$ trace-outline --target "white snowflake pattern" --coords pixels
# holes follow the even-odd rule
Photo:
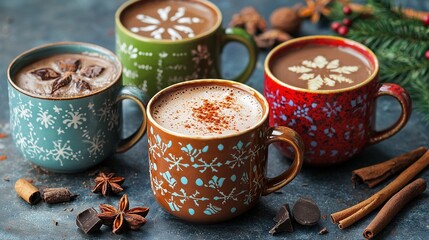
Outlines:
[[[326,116],[330,118],[333,115],[337,116],[340,111],[342,110],[342,106],[341,105],[337,105],[337,102],[332,103],[327,102],[325,106],[321,109],[326,113]]]
[[[336,82],[340,83],[344,82],[352,84],[353,80],[343,75],[344,74],[350,74],[358,71],[359,67],[355,66],[340,66],[340,62],[337,58],[329,62],[324,56],[317,56],[312,60],[303,60],[301,66],[292,66],[287,69],[295,73],[301,74],[299,79],[304,81],[308,81],[308,88],[311,90],[316,90],[320,89],[324,84],[331,87],[335,86]]]
[[[138,72],[130,69],[124,68],[123,67],[123,72],[124,76],[128,78],[135,79],[139,77],[138,73],[136,73]]]
[[[103,154],[104,150],[103,146],[106,142],[104,133],[100,130],[92,140],[84,140],[82,141],[89,144],[89,146],[87,149],[88,153],[89,151],[90,156],[96,156],[100,154]]]
[[[46,128],[53,125],[56,122],[53,120],[57,118],[53,116],[48,113],[48,110],[44,110],[41,108],[39,108],[40,110],[38,114],[37,115],[38,117],[36,119],[37,122],[41,122],[39,123]]]
[[[121,43],[123,44],[119,44],[119,51],[127,55],[132,59],[136,59],[138,55],[139,50],[135,47],[132,44],[128,45],[125,43]]]
[[[67,127],[72,127],[72,125],[74,129],[77,129],[79,125],[83,124],[87,119],[84,117],[85,115],[84,113],[80,113],[77,111],[70,111],[72,112],[68,112],[66,116],[69,117],[71,117],[64,120],[63,119],[63,123],[67,125]]]
[[[61,166],[63,166],[63,160],[78,160],[78,156],[80,153],[80,151],[75,152],[70,146],[70,141],[63,142],[62,140],[58,140],[53,142],[54,147],[52,150],[48,151],[47,156],[52,156],[52,157],[55,161],[59,161]]]
[[[199,44],[195,50],[194,48],[191,52],[193,56],[192,61],[193,61],[197,64],[199,64],[201,61],[206,60],[208,65],[210,65],[212,64],[212,60],[211,60],[207,45],[205,45]]]
[[[135,33],[142,32],[150,32],[150,36],[155,39],[163,39],[163,33],[170,37],[171,40],[182,40],[184,35],[190,38],[195,36],[194,30],[192,29],[191,25],[202,22],[200,18],[196,17],[191,17],[185,16],[186,12],[186,7],[178,7],[174,15],[170,17],[170,13],[172,9],[171,6],[168,6],[164,8],[159,8],[157,11],[159,18],[154,17],[142,14],[135,15],[139,21],[146,25],[139,27],[131,27],[130,30]]]

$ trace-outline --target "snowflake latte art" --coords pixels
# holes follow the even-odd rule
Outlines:
[[[285,51],[275,56],[270,64],[270,68],[275,77],[288,84],[299,88],[311,90],[331,90],[348,88],[363,82],[368,79],[372,72],[372,68],[366,58],[351,48],[334,46],[328,46],[306,45],[306,46]]]
[[[125,9],[121,16],[121,21],[124,26],[132,32],[145,37],[163,40],[180,40],[194,37],[208,31],[215,25],[219,18],[214,10],[203,4],[196,1],[151,0],[153,1],[139,1]]]

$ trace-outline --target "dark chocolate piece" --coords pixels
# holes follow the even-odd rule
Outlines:
[[[38,77],[42,80],[44,81],[56,79],[57,78],[61,75],[52,69],[48,68],[42,68],[33,71],[30,73]]]
[[[104,68],[100,66],[95,65],[91,65],[82,70],[81,73],[84,76],[90,78],[98,77],[104,70]]]
[[[83,80],[78,80],[80,81],[76,82],[76,87],[79,91],[80,92],[87,91],[85,90],[91,91],[91,87],[89,83],[87,81]]]
[[[292,212],[294,218],[299,224],[308,226],[315,225],[320,220],[321,214],[320,210],[316,204],[312,199],[306,198],[301,198],[296,201],[296,202],[293,207]]]
[[[62,72],[76,72],[81,67],[81,63],[80,59],[67,59],[57,62],[57,64],[58,66]]]
[[[283,232],[292,232],[294,231],[290,215],[290,210],[288,204],[284,204],[279,210],[276,216],[273,220],[277,222],[275,226],[268,232],[273,235],[273,234]]]
[[[97,211],[93,208],[88,208],[82,212],[77,215],[76,219],[76,223],[79,228],[86,234],[90,234],[100,229],[102,225],[102,222],[98,215]]]
[[[65,74],[63,77],[58,79],[54,81],[52,85],[52,89],[51,94],[52,94],[59,89],[63,87],[68,85],[70,83],[72,79],[72,75],[70,74]]]

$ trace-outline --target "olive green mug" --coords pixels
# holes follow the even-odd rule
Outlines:
[[[234,28],[228,28],[224,30],[221,25],[222,17],[220,10],[213,4],[204,0],[169,1],[163,0],[134,1],[125,2],[117,11],[115,16],[116,34],[116,52],[123,66],[123,81],[125,85],[135,85],[146,93],[146,102],[161,89],[176,83],[194,79],[211,78],[221,78],[220,57],[222,50],[227,43],[233,41],[243,44],[246,48],[249,55],[247,65],[241,73],[237,73],[237,77],[233,80],[244,83],[251,75],[255,67],[257,59],[257,47],[251,36],[244,29]],[[193,26],[204,22],[206,17],[206,24],[210,24],[203,32],[194,34]],[[130,13],[133,22],[135,21],[134,25],[129,26],[128,21]],[[146,32],[149,36],[142,35],[139,29]],[[153,8],[152,12],[147,13],[147,8]],[[197,15],[192,15],[192,7]],[[162,4],[166,6],[153,6]]]

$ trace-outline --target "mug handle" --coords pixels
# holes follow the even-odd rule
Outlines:
[[[222,45],[221,49],[223,49],[226,44],[230,42],[237,42],[243,44],[246,48],[248,52],[249,56],[249,60],[247,65],[243,71],[243,72],[233,79],[232,80],[243,83],[249,78],[255,68],[257,60],[258,54],[258,49],[256,44],[251,35],[247,33],[244,29],[238,28],[228,28],[225,29],[222,41]]]
[[[369,144],[374,144],[379,142],[392,136],[402,129],[407,122],[411,114],[412,102],[410,97],[407,91],[403,88],[396,84],[390,83],[383,83],[376,94],[376,98],[383,95],[388,95],[393,97],[397,99],[401,106],[402,110],[401,116],[399,118],[393,125],[382,131],[377,131],[373,128],[371,136],[369,140]]]
[[[294,148],[295,156],[291,166],[281,174],[273,178],[266,178],[266,183],[265,188],[262,195],[267,195],[278,190],[286,185],[296,177],[300,170],[303,164],[304,156],[304,144],[302,139],[297,132],[289,128],[281,126],[276,127],[269,128],[269,134],[266,141],[266,146],[274,142],[285,142],[289,144]]]
[[[141,123],[137,130],[132,134],[128,137],[120,140],[118,146],[116,150],[117,153],[121,153],[126,151],[136,144],[143,136],[145,134],[147,121],[144,103],[145,96],[143,92],[139,89],[135,87],[131,86],[123,86],[119,93],[115,103],[118,103],[123,100],[128,99],[132,100],[137,104],[141,111],[143,118]]]

